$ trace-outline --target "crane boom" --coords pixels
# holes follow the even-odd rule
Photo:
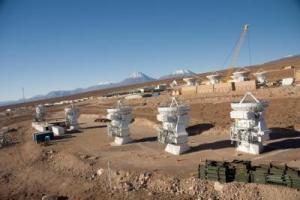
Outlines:
[[[245,24],[243,28],[243,30],[240,35],[238,42],[237,42],[233,52],[232,58],[231,58],[229,67],[236,67],[238,56],[239,58],[240,51],[244,42],[246,35],[249,29],[249,24]]]
[[[232,55],[230,60],[228,69],[225,76],[223,77],[222,81],[224,82],[228,82],[231,78],[232,73],[234,72],[234,68],[235,68],[237,64],[237,60],[238,58],[243,44],[247,33],[249,29],[249,25],[247,24],[245,24],[238,40],[232,52]]]

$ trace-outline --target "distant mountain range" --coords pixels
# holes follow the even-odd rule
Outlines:
[[[157,80],[153,78],[148,76],[141,72],[135,72],[132,74],[127,78],[117,83],[104,82],[87,88],[79,88],[72,90],[64,90],[52,91],[45,95],[39,95],[26,99],[26,102],[51,98],[55,98],[60,97],[72,95],[85,92],[91,91],[116,87],[129,85],[148,82],[149,82]],[[180,69],[168,75],[161,76],[158,80],[181,78],[188,77],[196,75],[195,73],[187,69]],[[287,62],[294,59],[299,59],[300,55],[296,55],[292,56],[287,56],[279,59],[264,63],[263,65],[283,62]],[[4,101],[0,102],[0,106],[22,103],[24,101],[22,100],[16,100],[14,101]]]
[[[295,59],[299,59],[300,57],[300,55],[289,55],[287,56],[286,56],[282,58],[274,60],[267,62],[263,63],[266,64],[271,64],[280,62],[285,61],[287,61]]]
[[[177,70],[173,73],[168,75],[165,75],[159,78],[161,80],[166,79],[177,78],[181,78],[193,76],[197,75],[193,72],[187,69],[179,69],[181,70]]]
[[[106,89],[116,87],[129,85],[148,82],[155,81],[156,79],[150,77],[141,72],[135,72],[129,76],[130,77],[123,80],[123,81],[116,83],[105,82],[86,88],[79,88],[72,90],[64,90],[52,91],[45,95],[37,95],[30,98],[26,99],[26,103],[27,102],[46,99],[67,96],[85,92],[87,92],[102,89]],[[8,105],[13,104],[23,103],[24,99],[19,99],[21,100],[11,101],[6,101],[0,102],[0,106]]]
[[[141,72],[134,72],[134,73],[130,75],[130,77],[125,79],[118,84],[122,86],[124,85],[128,85],[142,83],[149,82],[157,80],[155,79],[150,77]]]

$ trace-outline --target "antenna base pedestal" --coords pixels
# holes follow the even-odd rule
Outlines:
[[[182,154],[186,152],[191,148],[185,143],[185,144],[176,145],[174,144],[167,144],[166,148],[165,149],[166,152],[176,155],[178,155]]]
[[[240,142],[240,145],[239,143],[236,150],[242,152],[250,154],[254,154],[256,155],[260,154],[263,150],[263,145],[260,143],[253,143],[243,142],[244,141]]]
[[[79,129],[79,125],[70,125],[69,129],[67,130],[70,131],[79,131],[80,127]]]
[[[128,136],[118,137],[117,136],[114,138],[114,142],[110,144],[113,146],[123,145],[129,143],[130,143],[134,140],[130,139],[132,138]]]

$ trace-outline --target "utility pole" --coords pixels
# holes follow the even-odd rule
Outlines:
[[[24,87],[22,87],[22,93],[23,103],[25,103],[26,102],[25,97]]]

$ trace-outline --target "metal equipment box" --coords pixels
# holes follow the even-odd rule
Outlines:
[[[45,132],[38,132],[33,134],[33,141],[36,141],[38,143],[47,141],[46,140],[46,138],[47,136],[51,138],[49,139],[52,140],[54,139],[54,135],[53,132],[49,131]]]

